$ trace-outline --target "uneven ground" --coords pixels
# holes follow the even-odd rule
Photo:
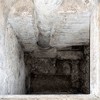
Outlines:
[[[26,89],[28,94],[38,94],[36,93],[43,94],[51,94],[58,93],[76,94],[86,94],[90,93],[89,78],[89,46],[81,46],[77,47],[74,47],[69,50],[65,51],[57,51],[60,52],[64,53],[67,52],[71,54],[69,56],[68,54],[66,59],[66,54],[63,58],[61,56],[57,56],[60,54],[58,52],[57,55],[55,58],[40,58],[34,57],[34,52],[29,53],[27,52],[23,53],[25,54],[25,59],[26,67],[28,70],[26,82]],[[73,58],[69,57],[72,55]],[[78,53],[76,52],[80,52],[80,54]]]

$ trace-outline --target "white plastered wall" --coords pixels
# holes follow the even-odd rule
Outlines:
[[[8,3],[8,0],[0,0],[0,95],[15,94],[21,94],[25,92],[25,72],[23,58],[23,52],[20,46],[14,33],[14,32],[11,27],[7,22],[7,20],[9,12],[10,7],[12,6],[14,2],[17,2],[14,0],[10,0]]]

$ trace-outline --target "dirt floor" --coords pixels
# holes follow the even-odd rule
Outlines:
[[[86,47],[82,46],[84,47],[79,47],[78,51],[79,49],[82,52],[83,56],[79,59],[74,60],[72,59],[68,59],[50,58],[35,58],[32,53],[25,52],[25,60],[27,72],[26,83],[26,93],[29,94],[56,94],[54,93],[60,94],[58,93],[65,94],[88,94],[90,93],[89,80],[89,47]],[[73,50],[72,48],[70,51]],[[75,47],[74,48],[75,50]]]

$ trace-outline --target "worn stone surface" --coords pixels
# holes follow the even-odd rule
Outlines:
[[[71,73],[71,66],[70,65],[67,61],[63,63],[63,74],[66,75],[70,75]]]
[[[1,54],[0,59],[1,59],[0,62],[0,95],[15,94],[20,94],[24,93],[25,85],[25,80],[24,82],[25,78],[24,67],[23,56],[23,52],[16,38],[16,36],[13,31],[11,27],[10,26],[9,24],[8,26],[7,20],[9,12],[11,7],[16,1],[17,0],[13,0],[7,1],[9,0],[3,0],[5,1],[0,0],[0,56]]]
[[[55,48],[45,49],[40,48],[39,50],[39,48],[34,50],[34,55],[33,53],[34,57],[39,58],[55,58],[57,55],[57,50]]]
[[[32,70],[34,73],[34,74],[38,73],[36,74],[55,74],[56,70],[55,63],[55,59],[34,59],[36,58],[33,59]]]
[[[52,58],[48,56],[47,55],[47,59],[45,56],[38,56],[38,53],[37,54],[38,57],[34,57],[34,53],[35,53],[38,51],[34,52],[29,52],[31,53],[25,52],[25,59],[26,67],[28,70],[28,74],[27,76],[28,84],[26,80],[27,86],[27,92],[28,94],[35,93],[43,94],[44,93],[64,93],[70,94],[75,93],[73,94],[82,93],[89,93],[89,88],[90,90],[89,83],[89,64],[89,59],[87,63],[84,62],[87,60],[87,55],[89,55],[88,45],[87,47],[82,46],[80,47],[76,47],[78,48],[72,47],[72,49],[71,50],[61,51],[57,51],[57,55],[60,55],[53,58]],[[62,83],[62,82],[65,82],[69,88],[67,88],[65,84]],[[53,82],[54,80],[58,82],[59,83],[57,84],[54,82]],[[52,82],[51,83],[49,82],[52,78]],[[88,72],[86,74],[84,71],[84,70]],[[53,87],[52,83],[53,84],[55,85]],[[60,85],[59,82],[61,82],[61,83]],[[58,87],[59,84],[59,89]],[[40,87],[40,92],[39,90]],[[75,50],[76,49],[76,52]],[[44,51],[45,53],[45,50]],[[67,82],[69,83],[66,83]]]
[[[33,50],[36,46],[37,39],[38,35],[38,31],[36,25],[37,27],[36,22],[36,21],[34,13],[34,6],[31,0],[25,0],[27,1],[21,0],[20,0],[16,2],[13,6],[10,11],[8,20],[11,25],[12,25],[13,29],[15,32],[20,43],[23,47],[24,50],[27,51]]]
[[[69,0],[71,1],[65,0],[54,0],[56,1],[48,0],[33,0],[35,5],[36,11],[37,25],[38,25],[40,41],[43,42],[44,40],[44,43],[40,45],[46,45],[48,48],[48,46],[57,47],[64,47],[72,45],[84,44],[89,42],[89,25],[90,13],[92,5],[93,2],[91,1],[87,2],[83,0]],[[74,7],[73,5],[74,3]]]
[[[25,0],[20,0],[16,2],[16,0],[0,0],[0,53],[0,69],[1,73],[0,80],[0,89],[2,94],[13,94],[24,93],[25,81],[24,83],[25,78],[23,58],[23,53],[21,48],[19,44],[20,43],[24,51],[31,51],[36,50],[37,46],[37,44],[43,48],[47,48],[52,47],[61,49],[67,47],[65,46],[80,45],[85,45],[89,42],[90,22],[91,9],[93,5],[93,0],[69,0],[71,1],[65,0],[33,0],[33,4],[30,0],[23,1]],[[88,91],[89,81],[88,82],[89,74],[89,56],[87,52],[87,48],[83,55],[80,54],[82,53],[75,53],[74,51],[74,54],[69,52],[68,54],[64,53],[61,53],[60,57],[63,59],[71,59],[75,60],[83,58],[81,63],[82,65],[79,69],[79,65],[78,65],[73,61],[72,60],[70,65],[68,62],[63,62],[60,67],[62,66],[61,70],[57,72],[57,69],[52,69],[54,66],[54,62],[50,60],[52,59],[46,59],[42,58],[41,60],[39,59],[34,60],[35,64],[32,65],[36,65],[38,70],[44,73],[52,74],[52,72],[56,74],[56,72],[62,74],[67,75],[71,74],[71,75],[73,82],[71,80],[73,87],[77,87],[80,85],[77,85],[76,81],[80,79],[83,81],[81,83],[82,87],[81,89],[83,93],[87,91]],[[51,50],[49,54],[49,49],[47,52],[42,54],[42,55],[37,56],[44,57],[48,57],[51,55],[52,58],[56,56],[56,52]],[[8,27],[8,31],[7,28],[7,20],[8,20],[12,27],[12,29]],[[34,55],[40,54],[43,53],[37,50]],[[28,71],[30,71],[32,66],[30,61],[29,60],[30,66],[29,64],[30,68]],[[78,77],[78,74],[82,75],[82,77]],[[43,63],[43,66],[41,66],[41,63]],[[95,81],[97,79],[94,79],[93,82]],[[29,75],[27,71],[26,73],[28,75]],[[9,13],[9,18],[8,19],[8,15]],[[15,31],[16,37],[14,34]],[[14,32],[12,32],[13,28]],[[12,35],[8,34],[12,33]],[[71,56],[73,55],[74,57]],[[32,71],[35,72],[37,71]]]
[[[90,66],[89,68],[90,64],[90,50],[89,46],[85,46],[84,49],[84,54],[83,59],[85,60],[81,60],[79,67],[80,65],[79,69],[81,70],[79,70],[80,74],[78,75],[80,75],[81,85],[82,91],[88,93],[91,91],[89,90],[90,84],[90,80],[89,82],[90,74]]]
[[[24,61],[23,52],[21,47],[17,40],[16,36],[15,35],[15,34],[9,24],[7,28],[7,33],[5,37],[6,40],[5,41],[6,51],[5,49],[6,53],[6,61],[5,65],[6,64],[5,68],[6,74],[7,76],[5,82],[6,80],[6,84],[3,84],[7,86],[6,89],[6,94],[21,94],[25,93],[25,68]]]
[[[59,49],[66,47],[66,46],[79,45],[87,45],[85,44],[89,43],[89,36],[90,18],[91,12],[94,5],[94,1],[93,0],[89,0],[88,2],[84,0],[75,0],[77,1],[72,0],[68,1],[69,0],[54,0],[56,1],[48,0],[33,0],[33,4],[31,0],[26,0],[26,2],[23,1],[25,0],[19,0],[12,6],[8,19],[9,23],[12,25],[13,29],[16,33],[17,36],[25,51],[30,51],[34,50],[37,46],[37,45],[43,48],[54,47],[61,48]],[[74,3],[74,7],[73,5]]]
[[[61,59],[68,59],[75,60],[83,58],[82,57],[82,52],[80,51],[58,51],[57,53],[57,57]]]
[[[99,100],[99,98],[94,95],[33,95],[35,96],[32,95],[30,96],[20,96],[22,97],[18,96],[7,96],[10,98],[4,97],[6,98],[0,98],[0,100],[15,100],[13,99],[18,100],[65,100],[63,99],[68,100],[66,99],[71,100]]]
[[[55,64],[56,60],[53,58],[54,59],[49,58],[45,59],[46,58],[36,58],[32,55],[28,53],[26,54],[25,52],[26,57],[25,55],[25,59],[26,63],[25,61],[26,65],[26,68],[29,68],[31,70],[28,72],[32,72],[34,74],[55,74],[56,70]],[[32,56],[33,56],[33,57],[32,58]]]
[[[66,60],[56,59],[56,69],[57,67],[56,74],[59,75],[71,75],[71,62],[68,60]]]
[[[7,27],[7,34],[5,34],[5,59],[1,57],[1,64],[3,64],[1,67],[0,65],[0,91],[1,89],[0,94],[20,94],[24,93],[25,89],[25,70],[23,58],[23,52],[19,44],[13,31],[11,27],[10,26],[9,24]],[[4,64],[5,66],[3,66]],[[3,60],[3,63],[2,62]]]
[[[79,61],[72,61],[72,70],[71,75],[72,83],[72,87],[77,88],[79,87],[79,90],[81,94],[80,84],[81,80],[79,80],[79,72],[80,74],[79,69],[80,66],[78,65]],[[88,67],[89,67],[89,66],[88,65]],[[88,81],[89,81],[89,80],[88,79]]]

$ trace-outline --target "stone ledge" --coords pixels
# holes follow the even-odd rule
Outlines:
[[[74,60],[81,59],[83,55],[81,51],[58,51],[57,56],[58,58],[63,59],[70,59]]]
[[[13,96],[15,95],[9,96],[0,96],[0,100],[100,100],[100,98],[95,96],[96,95],[90,95],[92,94],[88,95],[20,95],[22,96],[17,95]]]
[[[46,50],[44,49],[38,49],[34,50],[34,57],[39,58],[55,58],[57,54],[57,50],[53,48],[53,49]]]

